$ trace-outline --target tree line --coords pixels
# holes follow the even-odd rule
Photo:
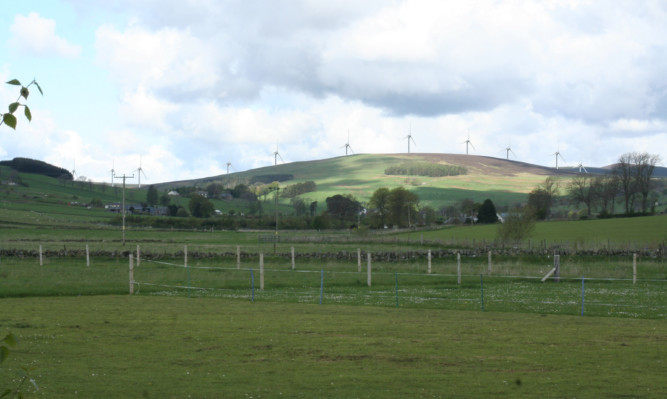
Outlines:
[[[411,162],[393,166],[391,166],[385,169],[385,175],[407,175],[418,176],[437,177],[454,176],[466,174],[468,170],[464,167],[455,165],[445,165],[436,163],[422,162]]]

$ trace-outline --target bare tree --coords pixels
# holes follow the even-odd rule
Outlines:
[[[594,185],[594,180],[590,175],[584,174],[580,174],[572,179],[568,186],[568,193],[572,201],[576,204],[585,203],[587,210],[587,216],[591,216],[591,209],[598,198],[596,185]]]
[[[626,214],[630,213],[634,206],[634,199],[636,192],[635,183],[633,177],[633,166],[632,161],[635,153],[627,153],[620,156],[618,162],[613,169],[613,174],[618,182],[619,188],[624,197],[625,209]]]
[[[634,202],[637,195],[641,193],[642,199],[642,211],[646,212],[648,208],[648,196],[650,192],[651,180],[656,164],[660,162],[660,156],[654,154],[631,152],[622,155],[613,170],[613,174],[617,178],[620,189],[623,194],[625,203],[625,212],[628,214],[634,211]]]
[[[602,213],[607,214],[612,214],[614,213],[616,198],[619,192],[619,186],[618,181],[614,175],[604,175],[602,176],[595,176],[593,184],[597,193],[602,210]]]
[[[635,153],[634,159],[634,175],[636,191],[642,195],[642,212],[647,212],[648,206],[648,197],[650,192],[651,180],[656,164],[660,162],[660,157],[656,154],[650,154],[646,153]]]

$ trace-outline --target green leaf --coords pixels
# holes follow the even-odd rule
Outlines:
[[[20,87],[21,83],[16,79],[12,79],[14,80],[11,80],[5,83],[13,85],[19,85]]]
[[[20,105],[20,103],[16,102],[12,103],[11,103],[8,108],[10,113],[14,113],[18,108]]]
[[[29,91],[26,87],[22,87],[20,91],[20,95],[26,99],[27,100],[29,95]]]
[[[13,129],[17,129],[16,128],[17,121],[15,116],[9,113],[5,113],[3,116],[3,122]]]
[[[25,107],[25,113],[24,111],[25,117],[29,120],[27,121],[31,121],[32,117],[31,113],[27,105],[23,107]]]
[[[10,333],[6,335],[3,340],[7,345],[12,346],[12,347],[16,345],[16,341],[14,335]]]
[[[11,389],[5,389],[2,393],[1,395],[0,393],[0,398],[3,398],[9,395],[12,391]]]

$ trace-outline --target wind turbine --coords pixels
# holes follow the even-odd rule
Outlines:
[[[345,154],[347,157],[348,153],[348,148],[353,154],[353,151],[349,143],[349,129],[348,132],[348,138],[346,143],[343,147],[345,148]]]
[[[559,157],[564,161],[562,162],[566,162],[564,158],[562,156],[558,149],[553,155],[555,156],[556,164],[556,169],[558,169],[558,159]]]
[[[138,187],[140,190],[141,186],[141,174],[142,176],[142,173],[147,180],[147,177],[144,172],[142,166],[141,159],[141,155],[140,157],[140,163],[138,169],[134,170],[137,172],[138,178]]]
[[[465,143],[466,145],[466,155],[468,155],[468,145],[472,146],[472,148],[476,150],[474,146],[470,140],[470,136],[468,131],[468,139],[461,143]]]
[[[584,173],[588,173],[586,169],[583,164],[584,163],[580,161],[579,165],[578,163],[579,173],[582,173],[582,168],[584,172]]]
[[[227,168],[227,174],[229,174],[229,169],[232,165],[232,163],[228,161],[226,164]]]
[[[276,167],[278,158],[280,158],[282,162],[284,162],[278,150],[278,145],[276,145],[276,149],[273,154],[274,156],[274,167],[275,165]]]
[[[506,159],[509,160],[509,153],[511,152],[515,157],[516,159],[516,154],[512,151],[510,146],[509,146],[505,148],[506,152]]]
[[[404,138],[407,139],[408,145],[408,155],[410,152],[410,142],[411,140],[416,147],[416,142],[414,140],[412,135],[411,134],[411,124],[410,127],[409,134]]]
[[[111,187],[114,187],[115,168],[115,160],[116,159],[112,160],[112,169],[110,170],[111,174]]]

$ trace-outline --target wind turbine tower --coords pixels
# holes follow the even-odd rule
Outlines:
[[[553,155],[555,156],[556,165],[556,169],[558,169],[558,158],[560,157],[563,162],[565,162],[565,160],[562,156],[558,149]]]
[[[232,165],[232,163],[231,162],[227,162],[226,164],[227,168],[227,174],[229,174],[229,170]]]
[[[471,141],[470,140],[470,135],[468,132],[468,138],[463,143],[467,144],[466,145],[466,155],[468,155],[468,145],[470,145],[474,150],[475,148]]]
[[[579,173],[582,173],[582,168],[583,170],[583,172],[587,174],[588,173],[584,165],[583,166],[583,162],[578,163]]]
[[[510,151],[516,158],[516,154],[512,151],[510,146],[509,146],[505,148],[506,152],[506,159],[509,160],[509,155]]]
[[[278,150],[278,146],[276,146],[276,149],[273,154],[274,156],[274,166],[277,166],[277,161],[279,157],[283,163],[284,162]]]
[[[353,151],[349,143],[349,129],[348,132],[348,138],[346,143],[343,147],[345,148],[345,154],[347,157],[348,153],[348,148],[353,154]]]
[[[408,145],[408,155],[410,152],[410,143],[412,140],[412,142],[416,147],[416,143],[414,140],[412,135],[411,134],[411,124],[410,127],[409,134],[404,138],[407,139]]]
[[[76,165],[75,167],[76,161],[74,157],[73,164],[73,168],[71,172],[72,175],[74,180],[76,179]]]
[[[142,176],[142,173],[147,180],[147,177],[144,172],[142,166],[141,159],[141,155],[140,157],[140,163],[138,169],[134,170],[137,172],[138,178],[138,187],[140,190],[141,186],[141,174]]]

